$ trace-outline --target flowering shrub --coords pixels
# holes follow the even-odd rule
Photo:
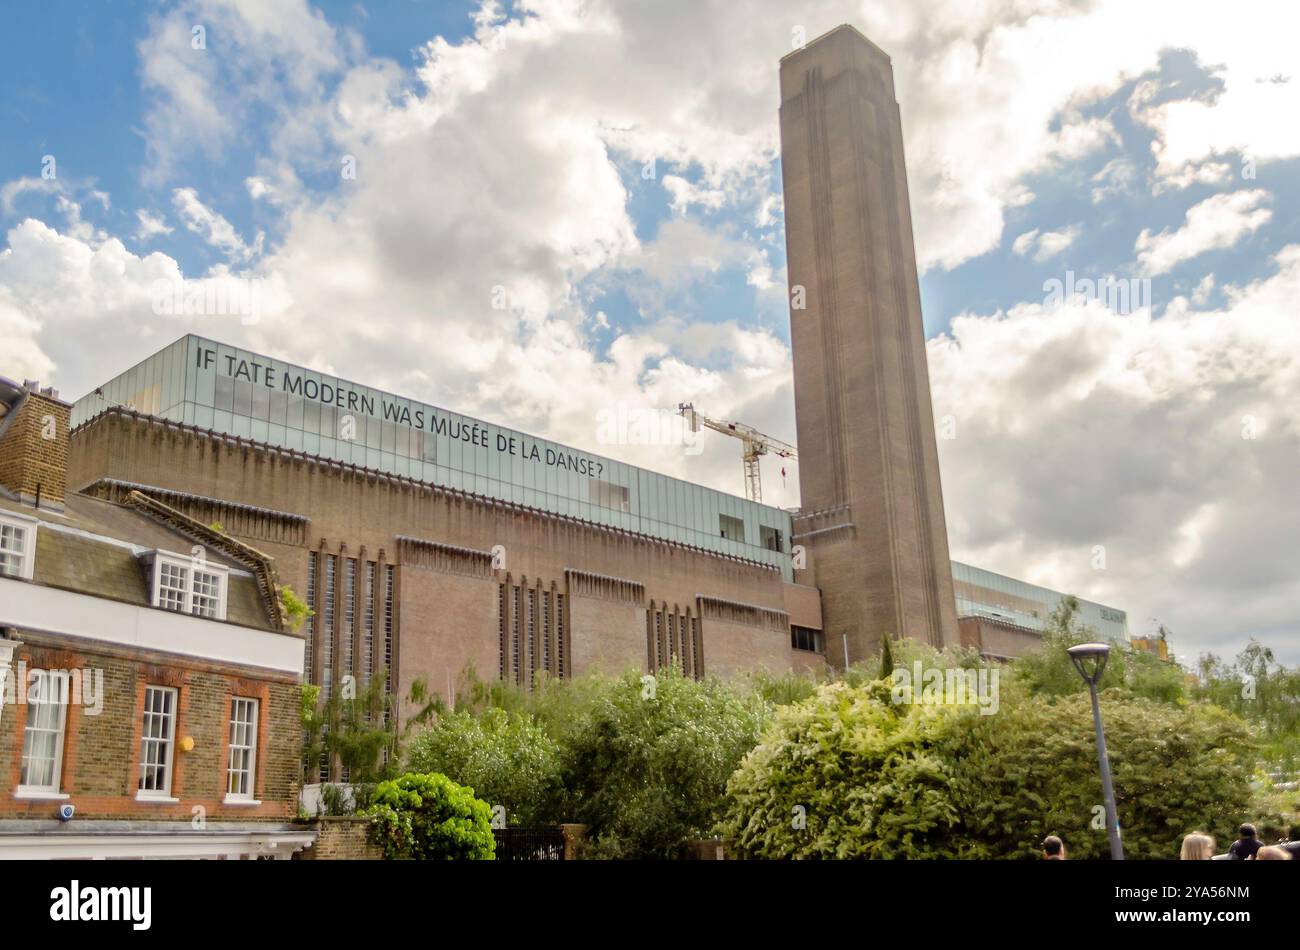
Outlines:
[[[438,773],[407,773],[396,779],[379,783],[367,807],[358,814],[370,820],[374,837],[389,859],[437,860],[493,860],[495,852],[495,840],[491,825],[490,805],[474,797],[473,789],[458,784]]]

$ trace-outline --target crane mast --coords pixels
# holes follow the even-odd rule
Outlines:
[[[692,432],[697,432],[703,427],[740,440],[742,444],[742,454],[747,498],[758,503],[762,501],[761,477],[759,458],[768,453],[784,458],[797,459],[797,451],[794,446],[766,435],[744,423],[714,419],[698,412],[691,403],[680,403],[677,410],[687,421]]]

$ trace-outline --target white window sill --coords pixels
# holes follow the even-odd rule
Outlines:
[[[263,803],[259,800],[226,796],[223,800],[222,804],[228,806],[259,806]]]
[[[32,789],[19,787],[15,789],[13,797],[17,800],[50,801],[61,801],[70,799],[69,794],[40,789]]]
[[[174,797],[137,793],[134,799],[138,802],[165,803],[170,804],[179,803],[179,798]]]

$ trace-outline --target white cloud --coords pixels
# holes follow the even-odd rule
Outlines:
[[[1294,36],[1300,16],[1294,7],[1273,7],[1273,19],[1252,29],[1222,29],[1216,34],[1201,32],[1194,47],[1201,63],[1207,64],[1224,83],[1222,93],[1212,98],[1184,98],[1152,106],[1137,103],[1133,115],[1157,133],[1151,149],[1157,160],[1159,176],[1183,180],[1204,164],[1218,175],[1229,174],[1241,167],[1244,158],[1259,163],[1300,155],[1300,129],[1295,122],[1279,121],[1280,117],[1300,113],[1300,82],[1283,82],[1270,81],[1278,73],[1295,72],[1294,48],[1290,38]],[[1231,155],[1227,162],[1212,160]]]
[[[162,167],[175,155],[217,150],[254,108],[272,109],[277,129],[269,146],[276,160],[324,168],[337,153],[409,142],[411,131],[493,104],[519,118],[523,135],[553,122],[637,163],[652,161],[677,210],[767,200],[777,149],[777,60],[790,49],[793,24],[787,7],[776,0],[752,5],[744,17],[722,0],[669,0],[649,6],[600,0],[529,0],[512,19],[492,2],[480,8],[475,38],[455,45],[437,38],[424,46],[417,90],[393,63],[362,59],[356,38],[330,26],[300,0],[265,11],[243,0],[192,0],[159,17],[140,49],[147,84],[158,100],[148,122],[150,147]],[[1013,4],[929,0],[902,8],[884,0],[815,0],[799,8],[799,24],[809,39],[842,22],[854,22],[892,56],[902,114],[920,267],[954,267],[1001,244],[1005,210],[1031,198],[1023,179],[1115,144],[1116,132],[1108,117],[1087,114],[1088,106],[1156,66],[1161,51],[1174,46],[1210,51],[1202,61],[1218,63],[1230,91],[1249,85],[1250,91],[1192,105],[1217,121],[1255,134],[1259,94],[1286,101],[1300,85],[1252,82],[1267,65],[1269,76],[1291,60],[1287,25],[1267,0],[1242,0],[1234,14],[1242,24],[1271,22],[1277,29],[1224,29],[1221,12],[1211,0],[1170,0],[1134,5],[1126,0],[1020,0]],[[1162,169],[1174,175],[1205,149],[1187,143],[1176,102],[1138,114],[1156,131]],[[190,24],[207,21],[224,46],[200,56],[190,49]],[[1287,132],[1258,151],[1261,157],[1296,153]],[[338,81],[332,99],[323,98],[327,77]]]
[[[203,238],[208,244],[234,260],[245,261],[259,253],[264,239],[260,233],[252,246],[247,245],[232,224],[221,215],[205,205],[193,188],[180,188],[173,191],[173,207],[187,229]]]
[[[1185,223],[1176,232],[1166,229],[1154,235],[1148,228],[1139,233],[1135,246],[1141,271],[1146,277],[1166,273],[1179,264],[1212,250],[1230,247],[1243,237],[1255,231],[1272,218],[1272,211],[1259,206],[1270,197],[1267,191],[1248,190],[1215,195],[1195,205],[1187,211]]]
[[[1293,569],[1294,539],[1300,535],[1300,510],[1294,503],[1294,468],[1300,445],[1300,341],[1291,304],[1300,292],[1300,245],[1278,254],[1276,275],[1230,291],[1225,310],[1120,316],[1100,305],[1066,301],[1053,308],[1029,303],[995,315],[956,318],[951,334],[929,342],[935,416],[955,415],[957,439],[939,441],[953,557],[1125,608],[1135,626],[1156,615],[1173,627],[1178,651],[1234,650],[1256,635],[1297,661],[1294,605],[1300,597],[1300,578]],[[1107,569],[1092,569],[1093,546],[1105,546]]]
[[[63,191],[61,183],[56,179],[50,179],[30,177],[22,177],[5,183],[0,189],[0,208],[7,214],[12,214],[14,210],[14,203],[19,196],[29,193],[50,194],[57,194]]]
[[[664,175],[661,183],[671,196],[670,205],[673,210],[683,214],[693,206],[699,206],[707,210],[717,210],[727,203],[727,195],[722,189],[701,187],[677,175]]]
[[[39,340],[41,324],[16,303],[6,288],[0,287],[0,336],[4,341],[4,360],[0,367],[0,374],[19,382],[29,379],[47,380],[55,367],[54,361],[45,353]]]
[[[45,379],[52,362],[59,373],[54,381],[66,398],[76,398],[106,378],[107,367],[127,367],[188,330],[206,326],[202,319],[170,320],[153,314],[151,289],[155,280],[181,281],[181,272],[175,261],[159,252],[142,257],[131,253],[115,238],[93,244],[69,234],[62,234],[43,223],[29,218],[8,231],[6,249],[0,252],[0,310],[6,300],[10,314],[4,321],[5,344],[0,374],[11,375],[10,352],[18,353],[18,361],[31,367],[26,371]],[[209,320],[205,329],[214,332]]]
[[[1119,157],[1108,161],[1104,167],[1090,178],[1095,185],[1091,192],[1091,203],[1099,204],[1113,197],[1127,192],[1137,177],[1137,170],[1128,158]]]
[[[1202,163],[1188,163],[1176,171],[1170,170],[1162,177],[1157,179],[1153,189],[1154,193],[1158,194],[1169,189],[1184,189],[1197,184],[1218,187],[1227,186],[1232,178],[1232,168],[1225,162],[1204,162]]]
[[[259,176],[251,176],[245,179],[245,183],[251,198],[255,200],[273,193],[275,188],[264,178]]]
[[[28,363],[56,362],[59,385],[72,396],[191,329],[737,492],[742,489],[736,445],[716,438],[697,459],[636,447],[595,446],[595,409],[622,402],[670,409],[684,399],[793,441],[789,351],[751,316],[670,312],[664,301],[725,269],[740,269],[783,309],[784,276],[755,254],[777,235],[777,60],[789,49],[792,16],[786,4],[756,4],[742,15],[723,0],[669,0],[654,4],[525,0],[512,19],[485,5],[472,40],[419,46],[415,70],[364,58],[355,39],[299,2],[276,5],[190,0],[157,13],[139,56],[152,107],[143,124],[155,179],[166,181],[181,223],[281,291],[257,327],[157,318],[149,307],[153,280],[181,280],[179,265],[165,254],[132,255],[117,241],[28,221],[12,229],[0,260],[0,284],[21,319],[8,318]],[[931,351],[937,396],[960,408],[959,442],[941,444],[957,556],[1161,616],[1207,642],[1293,618],[1296,592],[1246,534],[1291,529],[1279,453],[1294,452],[1294,425],[1276,407],[1296,405],[1294,330],[1276,315],[1293,312],[1297,264],[1286,258],[1279,278],[1223,293],[1231,311],[1154,321],[1074,309],[1021,308],[1001,319],[969,318]],[[1005,212],[1035,199],[1026,180],[1113,146],[1113,128],[1087,111],[1100,99],[1155,68],[1161,48],[1182,45],[1223,66],[1228,89],[1249,82],[1257,45],[1271,64],[1295,35],[1277,8],[1242,0],[1233,24],[1276,23],[1276,30],[1226,29],[1220,8],[1207,2],[844,3],[816,0],[797,11],[809,38],[845,20],[857,24],[893,56],[921,267],[952,267],[1002,245]],[[217,157],[242,133],[266,133],[244,182],[260,213],[279,215],[264,253],[175,174],[196,155]],[[651,240],[638,241],[620,168],[651,160],[678,211]],[[1224,163],[1186,130],[1190,111],[1144,113],[1170,177],[1190,164]],[[618,284],[645,311],[641,324],[602,319],[593,292]],[[1230,454],[1222,430],[1247,411],[1261,415],[1265,437]],[[1110,547],[1112,572],[1098,578],[1077,565],[1078,544],[1100,535]],[[1122,161],[1089,185],[1104,198],[1132,188],[1140,172]],[[358,178],[315,193],[302,184],[337,174],[340,154],[357,157]],[[701,226],[691,213],[736,206],[739,232]],[[796,489],[765,470],[768,501],[797,504]],[[1171,234],[1146,235],[1151,256],[1181,252]],[[1251,108],[1247,100],[1222,95],[1196,115]],[[1071,236],[1068,228],[1031,238],[1035,255]],[[208,50],[190,50],[192,23],[208,24]],[[1253,317],[1272,335],[1267,347],[1247,326]],[[1252,579],[1233,572],[1235,559],[1259,572]],[[1195,519],[1212,502],[1226,517]],[[1261,156],[1286,152],[1281,136]],[[1268,520],[1264,499],[1287,516]],[[1217,633],[1206,624],[1232,614]],[[1186,564],[1166,578],[1175,555]]]
[[[335,32],[322,15],[303,0],[285,0],[270,5],[255,0],[187,0],[151,17],[149,34],[138,43],[142,85],[154,104],[145,119],[146,141],[151,162],[151,179],[165,182],[184,158],[199,154],[219,159],[241,134],[257,126],[258,110],[268,109],[276,116],[270,125],[279,129],[278,142],[305,145],[320,141],[317,135],[303,135],[303,130],[324,122],[319,110],[323,77],[345,64],[350,39]],[[196,49],[195,26],[203,28],[204,48]]]
[[[135,212],[140,225],[136,232],[136,240],[145,241],[157,236],[173,233],[174,229],[166,223],[165,219],[160,215],[155,215],[144,209],[140,209]]]
[[[1109,119],[1095,117],[1085,118],[1077,116],[1070,122],[1062,125],[1053,138],[1050,150],[1058,160],[1064,162],[1077,161],[1110,145],[1119,145],[1120,138],[1113,124]]]
[[[1022,256],[1032,255],[1033,260],[1041,263],[1059,254],[1072,245],[1081,232],[1081,225],[1072,225],[1060,230],[1044,232],[1036,229],[1023,233],[1016,238],[1012,246],[1013,253]]]
[[[1207,303],[1215,287],[1216,283],[1215,275],[1212,273],[1204,276],[1198,284],[1192,295],[1192,302],[1197,305],[1201,306]]]

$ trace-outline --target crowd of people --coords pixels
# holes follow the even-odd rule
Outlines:
[[[1252,823],[1244,823],[1239,828],[1238,837],[1229,848],[1225,858],[1231,860],[1293,860],[1293,852],[1287,848],[1279,845],[1268,846],[1259,841],[1257,831]],[[1202,832],[1194,832],[1184,837],[1179,856],[1180,860],[1211,860],[1216,858],[1216,845],[1214,837]],[[1045,860],[1066,860],[1065,842],[1057,835],[1048,835],[1042,843],[1042,855]]]

